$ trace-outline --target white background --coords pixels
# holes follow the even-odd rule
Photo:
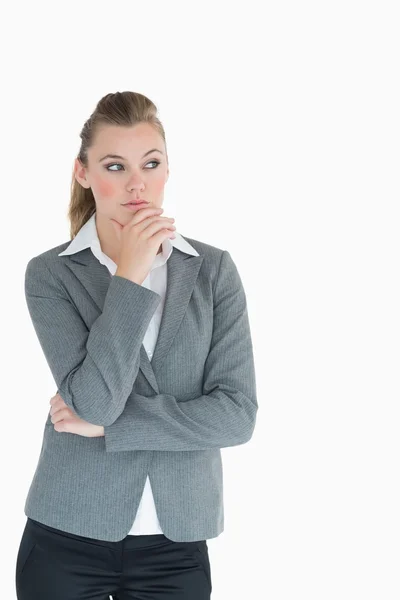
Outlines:
[[[26,518],[22,510],[39,456],[43,427],[56,388],[30,320],[24,297],[24,272],[29,258],[70,239],[67,212],[73,160],[79,149],[79,130],[105,93],[128,90],[141,92],[154,100],[165,128],[171,173],[165,189],[164,215],[174,216],[179,233],[228,250],[237,264],[246,291],[256,363],[259,410],[255,434],[248,444],[224,450],[225,532],[208,542],[212,568],[213,600],[363,600],[400,599],[399,559],[399,242],[399,21],[396,2],[315,1],[293,2],[120,2],[16,3],[3,8],[1,31],[1,197],[2,305],[1,434],[2,598],[15,599],[14,577],[16,556]]]

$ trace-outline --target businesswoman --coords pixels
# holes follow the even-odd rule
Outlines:
[[[221,448],[244,444],[252,437],[258,409],[252,346],[245,295],[239,274],[229,252],[177,233],[173,219],[162,214],[164,188],[169,172],[164,130],[153,102],[143,95],[127,91],[103,96],[81,131],[81,147],[74,166],[69,213],[72,239],[29,260],[25,276],[25,294],[32,322],[57,387],[44,428],[42,448],[24,508],[27,519],[16,561],[16,585],[18,600],[138,600],[209,600],[212,588],[207,539],[217,537],[224,529]]]

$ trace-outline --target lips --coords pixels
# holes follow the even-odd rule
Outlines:
[[[122,204],[125,205],[135,205],[144,203],[148,203],[147,201],[140,199],[135,201],[130,201],[126,203]]]

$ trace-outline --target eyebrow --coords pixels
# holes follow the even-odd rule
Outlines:
[[[100,162],[108,158],[117,159],[127,160],[127,159],[119,155],[113,154],[108,154],[104,156],[98,161]],[[162,154],[163,154],[163,152],[155,148],[153,148],[145,153],[142,158],[146,157],[148,155],[153,152],[158,152]]]

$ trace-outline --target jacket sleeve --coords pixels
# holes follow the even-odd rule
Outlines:
[[[214,296],[213,331],[209,354],[205,364],[202,395],[190,400],[180,401],[171,394],[160,394],[150,397],[143,396],[133,392],[122,413],[113,423],[104,427],[106,452],[141,450],[182,451],[213,449],[244,444],[252,437],[258,408],[252,343],[244,289],[236,266],[228,252],[223,250]]]
[[[93,424],[103,424],[113,423],[123,410],[127,399],[132,390],[140,365],[140,349],[146,330],[161,299],[160,295],[126,278],[116,275],[112,276],[106,296],[102,313],[93,323],[89,330],[69,297],[68,292],[46,264],[43,258],[36,256],[28,262],[25,274],[25,296],[33,325],[60,394],[67,406],[79,417]]]

